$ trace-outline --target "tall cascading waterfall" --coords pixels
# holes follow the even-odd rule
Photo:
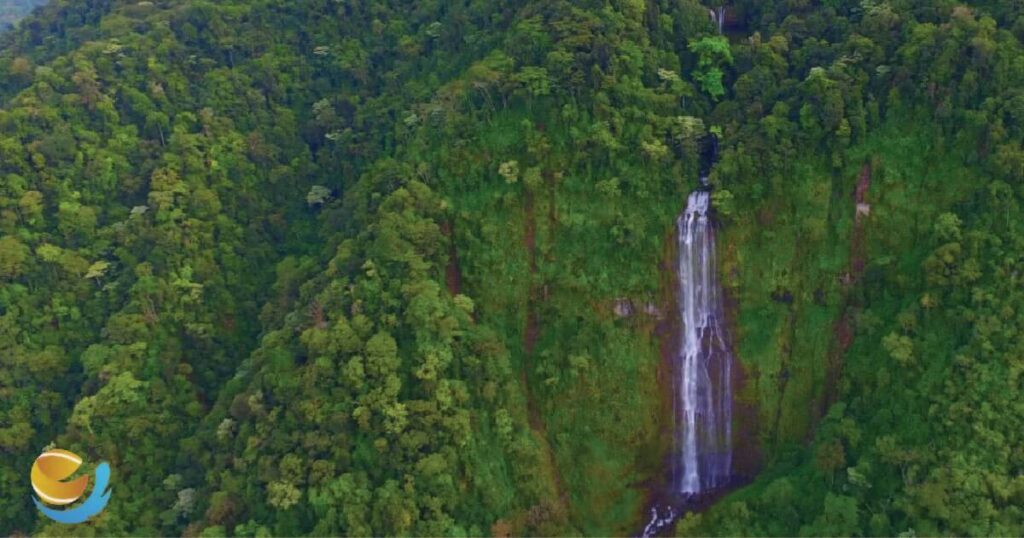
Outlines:
[[[677,220],[678,266],[678,304],[681,334],[679,348],[676,358],[676,466],[675,472],[677,492],[685,496],[698,495],[726,484],[729,480],[732,460],[732,395],[731,384],[732,356],[725,339],[721,320],[722,306],[717,278],[714,231],[709,217],[710,192],[704,187],[689,194],[686,210]]]
[[[717,278],[715,233],[711,217],[711,195],[708,179],[711,167],[717,157],[717,138],[710,133],[703,144],[700,175],[701,186],[689,194],[686,207],[676,221],[678,287],[676,296],[679,320],[678,348],[673,358],[674,424],[670,488],[670,498],[683,505],[700,498],[704,494],[727,485],[731,478],[732,456],[732,375],[734,358],[729,347],[722,318],[723,310],[721,291]],[[643,531],[643,536],[653,536],[667,530],[683,511],[671,503],[652,507],[650,520]]]

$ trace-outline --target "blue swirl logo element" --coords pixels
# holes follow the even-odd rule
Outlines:
[[[39,498],[32,497],[36,506],[47,517],[57,522],[67,524],[75,524],[84,522],[102,511],[109,501],[111,493],[109,486],[111,471],[108,462],[101,462],[97,467],[95,473],[95,484],[89,497],[79,505],[70,509],[54,509],[46,505],[68,505],[75,502],[84,492],[90,478],[86,475],[68,481],[64,481],[78,469],[83,460],[75,454],[64,450],[54,449],[45,452],[38,457],[32,467],[31,480],[33,489]]]

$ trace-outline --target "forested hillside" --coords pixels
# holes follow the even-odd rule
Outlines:
[[[726,5],[724,35],[697,0],[502,1],[218,0],[54,0],[0,36],[0,533],[18,535],[633,535],[643,527],[649,504],[665,484],[674,420],[664,359],[672,339],[675,220],[698,181],[699,147],[707,132],[717,132],[722,154],[710,177],[729,334],[740,365],[733,490],[674,527],[678,535],[1024,535],[1021,373],[1024,369],[1024,147],[1024,6],[1013,2],[737,0]],[[37,454],[52,445],[113,467],[111,503],[96,519],[74,527],[51,522],[34,510],[28,473]]]

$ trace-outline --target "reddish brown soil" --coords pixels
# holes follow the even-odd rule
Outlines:
[[[760,414],[757,399],[752,397],[744,397],[750,390],[749,384],[754,382],[752,373],[747,371],[739,354],[739,328],[738,315],[740,306],[738,298],[732,292],[732,288],[723,285],[723,313],[728,333],[727,338],[730,344],[735,360],[732,372],[733,390],[733,419],[734,435],[733,472],[736,486],[752,481],[761,469],[762,455],[760,437]]]
[[[555,257],[555,250],[553,247],[555,244],[555,236],[558,223],[557,202],[557,176],[552,173],[546,174],[548,190],[548,227],[547,234],[549,248],[546,258],[548,262],[553,262]]]
[[[523,385],[527,400],[528,423],[542,446],[552,474],[551,478],[555,486],[557,498],[563,514],[568,514],[568,496],[566,487],[555,457],[550,445],[545,422],[530,388],[529,373],[534,367],[534,348],[541,328],[536,310],[536,304],[540,299],[540,293],[535,278],[537,272],[536,223],[533,193],[527,189],[524,205],[524,247],[527,253],[530,279],[527,301],[523,341],[524,359],[524,367],[520,374],[520,380]]]
[[[533,194],[528,190],[525,198],[524,219],[524,245],[527,251],[530,279],[524,335],[524,351],[527,356],[532,356],[535,343],[539,333],[538,322],[535,310],[535,302],[537,298],[537,290],[533,280],[537,271],[536,250],[536,225]]]
[[[867,196],[871,181],[871,170],[870,163],[865,163],[863,164],[856,188],[855,193],[855,203],[867,203]]]
[[[838,387],[845,355],[853,341],[854,335],[853,317],[850,312],[854,306],[850,292],[862,277],[866,263],[866,219],[858,214],[855,219],[850,241],[850,258],[848,271],[841,278],[843,284],[841,313],[833,328],[833,339],[828,353],[824,388],[818,412],[819,418],[825,416],[830,406],[838,399]],[[858,204],[867,204],[871,180],[871,164],[865,161],[861,169],[854,193],[854,211]]]
[[[454,232],[454,222],[449,220],[442,223],[441,230],[444,236],[448,239],[449,243],[448,261],[446,267],[446,286],[450,294],[454,296],[461,292],[461,273]]]

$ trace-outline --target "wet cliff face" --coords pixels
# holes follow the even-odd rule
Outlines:
[[[672,471],[674,491],[684,496],[693,496],[725,486],[731,479],[732,447],[732,381],[733,356],[722,324],[722,306],[717,274],[715,235],[710,216],[710,192],[698,189],[689,195],[686,209],[677,220],[678,270],[677,306],[680,319],[680,345],[675,357],[675,439]]]
[[[686,204],[676,220],[675,235],[664,266],[670,268],[672,278],[668,280],[670,314],[659,327],[664,373],[660,378],[669,405],[663,427],[672,439],[666,459],[665,474],[649,505],[649,516],[641,534],[647,536],[665,534],[685,512],[700,510],[751,475],[756,464],[756,421],[749,421],[751,405],[735,402],[735,389],[744,386],[745,376],[732,351],[735,344],[729,329],[735,317],[726,309],[726,298],[719,281],[718,251],[709,174],[718,157],[718,138],[710,132],[700,141],[699,186],[688,195]],[[734,465],[738,438],[742,473],[736,474]]]

